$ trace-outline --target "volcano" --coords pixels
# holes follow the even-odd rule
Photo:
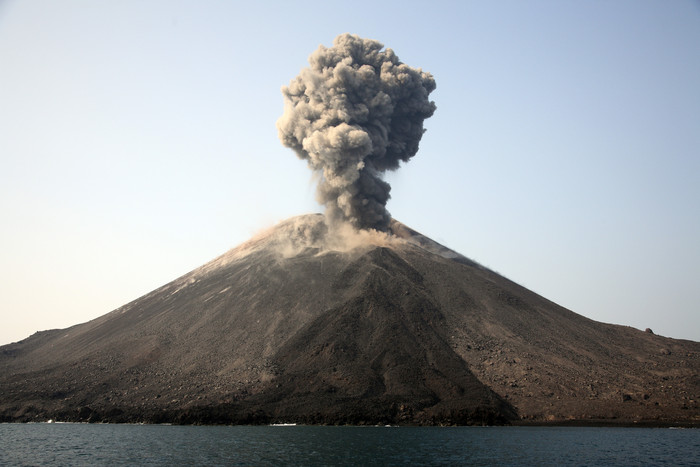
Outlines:
[[[565,309],[393,220],[387,232],[329,230],[322,214],[291,218],[184,276],[97,319],[65,329],[39,332],[20,342],[0,347],[0,421],[62,421],[212,424],[301,423],[314,424],[497,424],[520,423],[700,424],[700,343],[663,337],[627,327],[596,322]]]

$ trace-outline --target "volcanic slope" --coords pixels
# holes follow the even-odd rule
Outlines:
[[[290,219],[178,279],[98,319],[63,330],[44,331],[0,349],[0,421],[57,420],[127,422],[230,423],[475,424],[573,422],[599,423],[700,424],[700,343],[666,338],[631,328],[595,322],[567,310],[394,221],[391,234],[346,231],[329,232],[322,215],[308,215]]]

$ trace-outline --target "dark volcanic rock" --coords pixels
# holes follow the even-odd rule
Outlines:
[[[100,318],[71,328],[38,333],[18,343],[0,347],[0,421],[65,420],[100,422],[246,423],[251,424],[279,422],[369,424],[489,424],[534,422],[699,424],[700,344],[658,336],[629,328],[594,322],[562,308],[394,221],[393,234],[329,234],[320,214],[291,219],[200,268]]]

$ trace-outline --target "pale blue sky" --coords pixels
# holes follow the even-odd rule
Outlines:
[[[700,341],[700,3],[688,0],[570,1],[308,1],[304,2],[0,0],[0,344],[21,339],[38,330],[65,327],[95,318],[183,274],[244,241],[260,229],[293,215],[318,211],[309,169],[278,141],[275,123],[284,110],[280,88],[294,78],[320,43],[330,47],[335,36],[345,31],[384,42],[407,64],[433,73],[438,87],[431,97],[438,104],[416,157],[389,178],[393,188],[388,210],[400,221],[563,306],[595,320],[652,329],[658,334]]]

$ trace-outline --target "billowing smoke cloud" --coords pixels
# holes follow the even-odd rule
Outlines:
[[[436,86],[432,75],[402,63],[390,48],[385,50],[380,42],[361,38],[355,35],[344,34],[337,37],[330,49],[322,46],[309,57],[310,67],[306,68],[282,91],[285,101],[284,113],[277,123],[280,139],[284,145],[293,149],[320,176],[317,194],[318,201],[326,206],[326,216],[331,222],[346,221],[356,228],[386,230],[391,218],[385,207],[389,198],[390,185],[381,178],[384,171],[398,169],[400,161],[407,161],[416,154],[423,132],[423,121],[434,113],[436,105],[427,98]]]

